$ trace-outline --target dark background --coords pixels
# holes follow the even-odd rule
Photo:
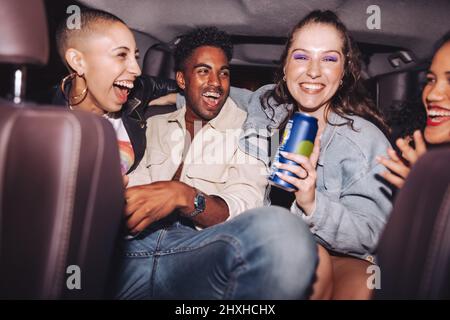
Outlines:
[[[83,7],[78,1],[68,0],[44,0],[45,4],[48,21],[48,28],[50,43],[50,54],[47,66],[27,66],[26,97],[27,101],[45,104],[51,103],[52,97],[57,86],[63,77],[67,75],[68,71],[61,61],[56,48],[55,35],[56,29],[59,23],[67,17],[66,10],[69,5],[76,5]],[[264,67],[232,66],[232,85],[249,89],[254,90],[265,84],[273,82],[273,69]],[[11,98],[13,89],[13,74],[16,66],[0,64],[0,97]]]

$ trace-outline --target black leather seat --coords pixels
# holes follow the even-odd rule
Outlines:
[[[397,72],[376,77],[375,79],[377,83],[377,96],[376,98],[378,107],[384,112],[388,112],[393,107],[406,101],[418,98],[420,78],[419,80],[420,72],[408,71],[410,72]]]
[[[174,59],[171,50],[166,46],[162,44],[155,44],[148,49],[144,57],[143,64],[142,73],[145,74],[156,77],[160,77],[170,79],[175,79],[174,64]]]
[[[146,51],[143,62],[142,73],[144,75],[148,75],[154,77],[175,80],[174,61],[173,55],[171,50],[168,46],[161,43],[159,43],[152,46]],[[146,109],[144,117],[147,119],[155,115],[164,114],[176,111],[176,105],[165,105],[163,106],[151,107]],[[139,85],[137,82],[135,85]]]
[[[111,264],[113,249],[117,238],[124,205],[123,190],[118,148],[114,130],[108,121],[90,113],[69,111],[65,109],[14,103],[0,99],[0,299],[63,299],[80,298],[87,299],[104,297]],[[30,39],[38,34],[47,36],[44,7],[41,0],[2,1],[1,30],[13,20],[18,19],[26,28],[10,29],[9,41],[17,42],[0,48],[1,63],[45,63],[48,57],[48,47],[35,45]],[[43,43],[48,45],[48,38]]]
[[[366,84],[374,99],[380,111],[382,111],[388,121],[392,131],[390,139],[394,147],[397,138],[409,135],[415,130],[424,128],[426,121],[426,114],[421,101],[420,90],[425,78],[425,71],[420,66],[413,70],[392,73],[375,77],[369,80]]]

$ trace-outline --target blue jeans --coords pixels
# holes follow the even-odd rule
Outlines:
[[[115,291],[115,297],[121,299],[304,299],[310,295],[318,260],[315,242],[307,226],[301,219],[283,208],[273,206],[250,210],[228,221],[199,231],[176,221],[151,228],[137,239],[125,240]]]

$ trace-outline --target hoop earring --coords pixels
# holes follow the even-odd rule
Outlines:
[[[283,81],[286,82],[286,75],[283,76]]]
[[[343,84],[343,80],[341,79],[339,83],[340,86],[344,85]]]
[[[87,85],[86,81],[83,76],[78,76],[83,79],[85,83],[85,87],[80,94],[73,96],[66,97],[65,89],[67,81],[73,82],[72,81],[79,75],[75,72],[74,72],[63,78],[60,85],[60,89],[63,94],[64,99],[68,102],[69,106],[70,109],[73,110],[72,106],[75,106],[79,104],[84,100],[87,95],[88,88]],[[72,104],[71,101],[79,99],[82,98],[81,100],[77,102]]]

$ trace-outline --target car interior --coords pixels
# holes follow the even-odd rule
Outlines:
[[[0,99],[0,148],[1,152],[0,207],[1,230],[0,235],[1,252],[0,275],[1,280],[0,299],[90,299],[103,296],[108,274],[110,259],[122,216],[123,190],[115,133],[111,126],[103,119],[84,112],[67,113],[64,109],[24,101],[22,88],[19,83],[16,99],[11,101]],[[24,65],[30,64],[45,65],[48,60],[49,41],[45,8],[42,2],[13,1],[3,2],[2,6],[0,63],[14,64],[18,71],[24,70]],[[82,270],[88,271],[83,284],[87,290],[69,290],[65,278],[67,267],[75,264]],[[20,21],[28,21],[24,26]]]
[[[350,30],[362,53],[364,83],[373,100],[389,121],[394,134],[390,138],[392,143],[410,123],[400,117],[419,97],[433,45],[449,28],[450,1],[446,0],[426,1],[377,1],[380,15],[380,28],[369,28],[372,1],[324,0],[217,0],[213,1],[139,0],[41,0],[0,0],[0,142],[0,299],[89,299],[106,297],[107,277],[110,271],[113,247],[119,234],[123,207],[123,187],[114,132],[108,122],[96,116],[79,112],[67,112],[66,108],[50,106],[55,89],[67,72],[57,53],[55,41],[55,30],[58,23],[68,15],[67,8],[71,5],[100,9],[111,13],[124,20],[133,31],[140,53],[139,63],[143,74],[170,79],[175,77],[172,52],[178,36],[196,27],[214,25],[230,34],[234,45],[234,55],[231,61],[231,85],[252,90],[272,82],[290,28],[313,9],[329,9],[335,11]],[[88,275],[82,291],[67,290],[66,283],[68,265],[77,265]],[[283,192],[273,191],[272,203],[281,205],[287,201]],[[175,105],[149,110],[147,116],[175,110]],[[425,124],[425,114],[418,109],[418,129]]]

